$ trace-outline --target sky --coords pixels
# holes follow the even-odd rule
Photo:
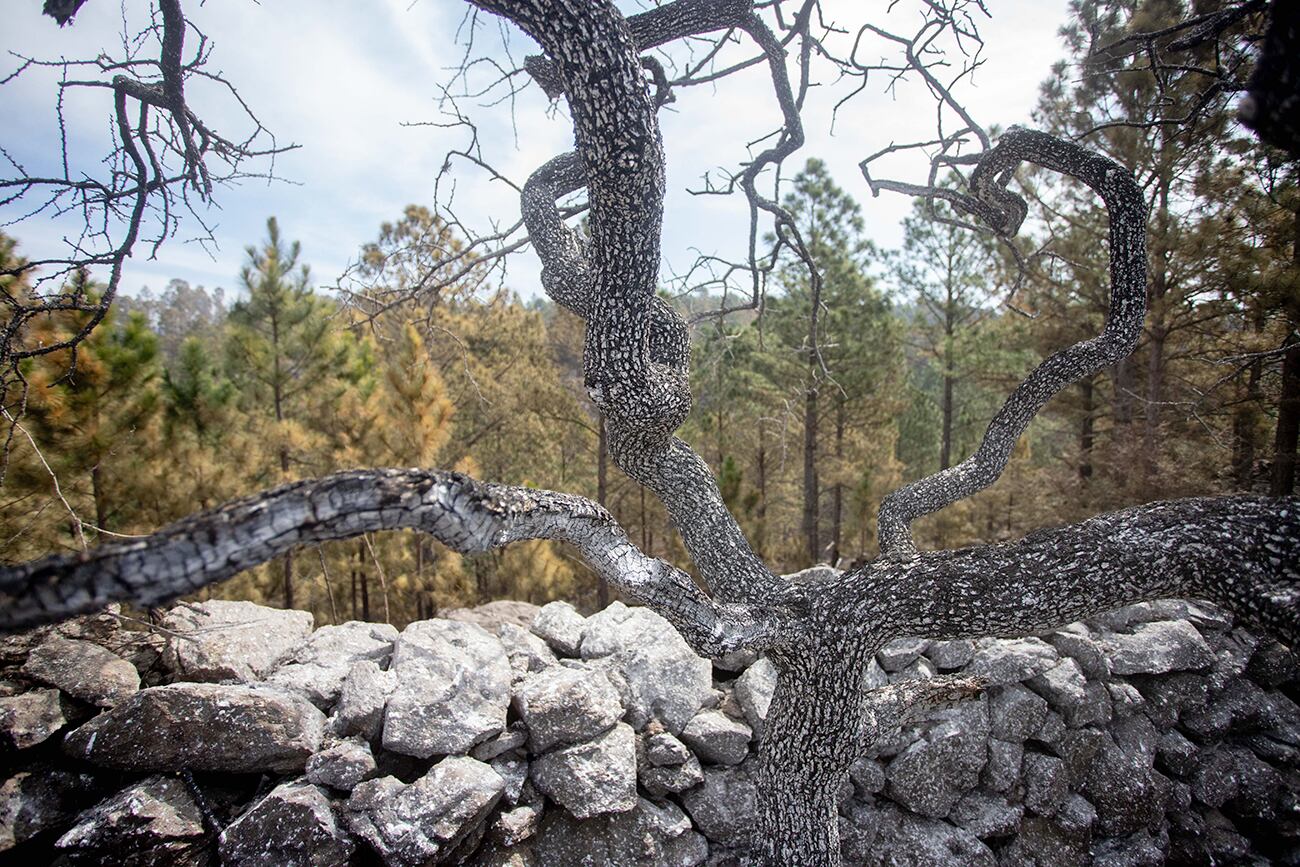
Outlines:
[[[214,228],[216,246],[197,244],[198,227],[188,223],[152,257],[140,247],[123,272],[121,291],[161,290],[172,277],[236,293],[245,247],[264,238],[266,218],[275,214],[286,237],[299,240],[317,285],[332,286],[382,222],[398,219],[407,203],[433,205],[435,180],[449,150],[466,145],[465,130],[427,125],[445,121],[437,95],[464,50],[455,41],[467,7],[455,0],[376,0],[364,3],[315,0],[213,0],[186,10],[214,43],[210,68],[222,71],[280,142],[302,145],[276,159],[278,181],[250,180],[220,191],[202,216]],[[670,189],[665,204],[663,277],[683,273],[700,253],[742,259],[749,217],[742,198],[691,195],[707,171],[735,166],[746,157],[746,144],[775,129],[779,116],[766,71],[758,66],[718,85],[685,89],[661,115]],[[807,145],[787,163],[791,172],[813,155],[827,161],[833,177],[862,203],[868,236],[882,247],[898,246],[909,200],[889,193],[872,199],[856,163],[892,142],[928,136],[934,109],[913,90],[889,94],[877,81],[831,123],[830,106],[845,92],[823,75],[823,85],[811,91],[805,117]],[[1040,84],[1064,51],[1056,32],[1066,19],[1066,0],[988,0],[992,18],[981,22],[986,64],[959,94],[976,120],[987,127],[1029,122]],[[67,29],[40,15],[37,0],[6,4],[0,79],[19,65],[15,54],[43,58],[91,56],[118,43],[124,20],[137,23],[148,8],[144,1],[90,0]],[[552,111],[537,87],[530,87],[514,104],[483,107],[462,99],[475,118],[485,158],[520,186],[534,168],[572,146],[572,129],[563,111]],[[56,74],[37,71],[0,87],[1,145],[32,173],[58,170],[59,134],[54,111]],[[485,229],[518,219],[517,193],[462,162],[454,166],[455,211],[468,223]],[[64,107],[72,163],[93,166],[106,144],[112,93],[95,89],[71,98]],[[39,215],[13,225],[18,210],[0,206],[0,222],[29,259],[60,254],[74,225]],[[847,26],[865,14],[905,27],[917,4],[901,3],[886,17],[886,0],[825,0],[828,15]],[[187,95],[193,108],[222,134],[236,134],[243,126],[232,100],[218,91],[194,87]],[[505,282],[527,299],[539,293],[538,261],[526,250],[511,259]],[[516,30],[509,35],[509,50],[517,61],[537,49]],[[496,20],[484,15],[478,45],[501,44]],[[920,163],[897,168],[923,180]]]

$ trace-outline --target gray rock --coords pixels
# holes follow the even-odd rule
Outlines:
[[[530,850],[539,867],[554,865],[568,867],[695,867],[707,859],[710,849],[703,837],[692,831],[680,809],[670,804],[659,806],[640,798],[634,809],[618,814],[578,821],[560,811],[555,811],[546,818],[540,831],[531,843]]]
[[[359,662],[369,660],[384,668],[392,654],[397,631],[392,625],[350,621],[342,624],[322,627],[314,632],[282,663],[276,667],[268,679],[269,683],[302,692],[321,709],[328,710],[338,699],[343,683],[353,666]]]
[[[1024,750],[1022,742],[1008,742],[992,737],[989,742],[989,750],[988,761],[981,774],[982,784],[993,792],[1006,792],[1020,782]]]
[[[397,641],[391,665],[399,683],[388,699],[383,728],[383,746],[389,750],[424,759],[434,755],[465,754],[475,745],[505,730],[511,685],[510,667],[501,643],[479,625],[443,620],[430,620],[409,624]]]
[[[179,604],[168,611],[160,625],[168,631],[163,653],[164,664],[181,680],[200,681],[259,681],[266,677],[276,665],[304,642],[312,632],[313,616],[310,612],[270,608],[250,602],[213,600],[208,602]]]
[[[395,672],[384,670],[373,660],[364,660],[354,664],[345,676],[331,720],[332,728],[335,733],[344,736],[356,734],[370,740],[376,740],[381,734],[385,708],[389,697],[397,687],[397,676]]]
[[[714,667],[722,671],[736,673],[744,671],[755,663],[759,658],[758,652],[748,648],[742,648],[728,652],[713,661]]]
[[[1104,680],[1110,676],[1110,665],[1102,645],[1086,634],[1086,627],[1079,626],[1083,633],[1068,629],[1057,631],[1050,636],[1049,640],[1061,656],[1073,659],[1087,678]]]
[[[679,766],[689,760],[692,754],[686,745],[670,733],[661,732],[646,738],[645,749],[647,760],[654,766]]]
[[[515,705],[529,733],[531,751],[541,753],[558,744],[570,744],[588,740],[607,730],[623,716],[624,708],[618,692],[614,689],[604,671],[598,669],[555,666],[527,677],[520,684],[514,699]]]
[[[635,735],[628,725],[619,723],[602,736],[590,742],[557,749],[535,759],[530,767],[530,778],[539,790],[568,810],[575,818],[584,819],[603,814],[623,812],[635,808],[637,773]]]
[[[1017,684],[989,691],[989,712],[991,732],[994,737],[1010,742],[1021,742],[1035,735],[1042,727],[1047,718],[1049,707],[1044,698]]]
[[[451,859],[456,853],[457,846],[480,830],[485,820],[500,799],[504,785],[500,776],[489,766],[472,758],[455,756],[441,760],[423,777],[407,786],[392,776],[364,782],[355,788],[345,807],[344,819],[350,829],[374,848],[386,864],[392,867],[418,867]]]
[[[1067,657],[1050,669],[1028,681],[1028,685],[1042,696],[1061,714],[1068,725],[1074,727],[1090,724],[1104,724],[1110,721],[1112,714],[1110,695],[1104,683],[1088,683],[1077,662],[1072,658]]]
[[[734,683],[733,694],[740,705],[746,721],[755,735],[761,736],[777,683],[777,670],[771,661],[764,657],[758,660],[741,674]]]
[[[1026,638],[1017,640],[981,639],[976,642],[976,647],[971,663],[967,666],[966,674],[986,677],[993,685],[1007,685],[1026,680],[1047,670],[1058,662],[1058,654],[1052,646],[1037,638]]]
[[[1092,863],[1087,840],[1063,830],[1054,820],[1029,815],[1022,821],[1017,835],[998,852],[998,864],[1008,867],[1089,867]]]
[[[1024,812],[1023,806],[1010,804],[1005,797],[976,790],[966,795],[957,802],[950,815],[949,820],[982,840],[1008,836],[1016,831]]]
[[[864,677],[863,689],[868,691],[874,689],[887,685],[891,680],[874,656],[868,661],[867,670]]]
[[[308,758],[320,747],[325,725],[324,715],[302,696],[266,687],[196,683],[179,683],[142,690],[73,731],[65,738],[64,749],[68,754],[102,766],[139,772],[164,771],[173,772],[179,768],[238,773],[301,772]]]
[[[88,775],[79,775],[60,770],[47,769],[39,772],[20,772],[0,785],[0,852],[4,852],[43,832],[65,825],[89,799],[94,785]]]
[[[1202,674],[1176,673],[1162,676],[1140,676],[1133,678],[1132,683],[1139,691],[1145,700],[1147,714],[1156,725],[1165,728],[1173,726],[1182,714],[1205,706],[1208,699],[1208,681]]]
[[[1063,761],[1056,757],[1035,753],[1027,753],[1023,758],[1022,769],[1025,789],[1024,800],[1025,807],[1038,815],[1053,816],[1069,794],[1068,781]]]
[[[543,640],[559,655],[569,657],[578,656],[586,627],[586,620],[569,602],[555,601],[541,607],[530,625],[531,632]]]
[[[681,793],[698,785],[705,779],[698,757],[691,755],[681,764],[669,766],[644,766],[639,769],[639,778],[648,793],[657,798],[661,798],[670,793]]]
[[[970,663],[974,655],[974,643],[967,639],[931,641],[925,653],[938,670],[949,671],[959,669],[964,667]]]
[[[873,795],[883,790],[886,782],[885,772],[879,761],[869,756],[862,756],[849,768],[849,777],[858,793],[864,796]]]
[[[531,673],[539,672],[557,663],[557,659],[547,643],[524,627],[511,623],[503,623],[497,629],[496,633],[506,652],[514,677],[518,679]]]
[[[521,800],[529,773],[529,763],[518,756],[500,756],[490,761],[490,766],[502,778],[504,786],[503,797],[510,804],[517,804]]]
[[[349,792],[359,783],[375,775],[378,767],[368,743],[359,736],[333,742],[309,758],[306,767],[306,777],[311,783]]]
[[[518,749],[524,746],[528,739],[527,729],[519,722],[515,722],[505,731],[475,746],[471,751],[471,756],[481,761],[490,761],[504,754]]]
[[[1097,818],[1096,810],[1090,802],[1078,794],[1069,794],[1055,813],[1055,821],[1058,826],[1068,833],[1082,836],[1087,834],[1096,822]]]
[[[627,720],[638,730],[652,719],[659,719],[668,731],[678,734],[712,695],[712,666],[708,661],[696,656],[677,631],[660,615],[646,608],[631,608],[615,603],[588,619],[581,650],[584,659],[600,658],[627,683]]]
[[[1055,746],[1065,734],[1067,730],[1062,716],[1055,711],[1049,710],[1044,719],[1043,723],[1033,735],[1031,739]]]
[[[933,678],[937,675],[937,671],[932,662],[927,658],[919,656],[900,670],[889,674],[889,683],[896,683],[909,680],[928,680]]]
[[[684,793],[681,799],[694,824],[710,841],[729,846],[739,846],[747,843],[757,815],[757,789],[749,774],[742,768],[710,768],[705,771],[703,784]]]
[[[206,854],[202,851],[205,835],[201,813],[183,783],[175,778],[155,776],[133,784],[79,815],[72,827],[59,838],[55,845],[64,854],[75,860],[86,860],[92,863],[109,863],[169,867],[173,865],[199,865],[206,862]]]
[[[886,771],[888,796],[913,812],[934,818],[944,818],[963,794],[977,785],[988,754],[987,732],[981,737],[979,732],[971,732],[949,721],[934,728],[924,740],[915,742],[891,761]]]
[[[1153,838],[1146,830],[1121,838],[1099,840],[1093,850],[1093,867],[1162,867],[1166,862],[1165,852],[1168,842]]]
[[[1152,770],[1146,757],[1126,751],[1107,738],[1110,742],[1097,751],[1084,779],[1081,793],[1095,806],[1098,816],[1098,830],[1106,836],[1118,836],[1133,833],[1159,819],[1163,813],[1165,790],[1161,783],[1165,778]]]
[[[915,661],[928,647],[930,642],[923,638],[904,638],[891,639],[876,652],[876,659],[885,671],[891,673],[901,671]]]
[[[533,836],[540,825],[542,814],[541,806],[525,804],[499,814],[493,826],[500,838],[501,844],[508,847],[516,845]]]
[[[439,619],[477,624],[490,633],[496,634],[501,626],[508,625],[527,629],[533,621],[540,610],[538,606],[524,601],[508,600],[497,600],[474,607],[449,609],[440,612]]]
[[[882,812],[876,844],[876,859],[867,863],[887,864],[891,867],[993,867],[997,862],[991,850],[972,833],[947,823],[890,809]]]
[[[15,695],[0,697],[0,751],[27,749],[41,743],[63,728],[67,724],[60,692],[56,689],[41,689]]]
[[[1198,750],[1195,745],[1179,732],[1175,731],[1166,731],[1161,735],[1156,754],[1162,767],[1177,776],[1183,777],[1191,773],[1197,765]]]
[[[1202,636],[1189,622],[1179,620],[1141,624],[1131,635],[1116,634],[1106,637],[1103,643],[1110,661],[1112,673],[1120,675],[1149,674],[1162,674],[1170,672],[1208,669],[1215,662],[1215,657]]]
[[[1247,672],[1251,679],[1266,688],[1274,688],[1300,680],[1300,656],[1278,641],[1272,640],[1265,640],[1257,647],[1248,664]]]
[[[739,764],[747,757],[752,733],[749,727],[731,719],[721,712],[709,710],[701,712],[691,719],[682,732],[682,739],[703,761],[715,764],[732,765]]]
[[[218,846],[223,863],[243,867],[332,867],[348,864],[356,848],[350,836],[339,826],[327,796],[319,787],[299,781],[293,781],[278,786],[244,812],[219,835]]]
[[[1105,684],[1106,690],[1110,700],[1110,704],[1113,709],[1113,716],[1124,717],[1143,711],[1145,707],[1145,700],[1137,689],[1132,684],[1116,681]],[[1109,720],[1098,719],[1094,721],[1102,723]]]
[[[138,691],[140,686],[139,674],[132,664],[96,644],[86,641],[65,638],[52,632],[29,655],[22,668],[23,673],[57,688],[74,697],[100,707],[111,707]]]

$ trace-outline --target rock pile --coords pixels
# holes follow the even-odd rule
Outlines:
[[[696,657],[669,624],[653,612],[617,603],[586,618],[567,604],[498,603],[405,627],[353,622],[311,630],[311,615],[233,602],[178,605],[153,633],[127,630],[112,616],[90,618],[0,642],[0,858],[19,863],[241,865],[709,865],[733,864],[753,823],[755,754],[778,674],[770,661],[740,654],[715,664]],[[959,671],[986,676],[993,685],[982,698],[903,728],[858,762],[841,794],[841,827],[846,863],[875,865],[1300,864],[1300,663],[1286,648],[1232,628],[1228,618],[1187,602],[1138,605],[1036,638],[969,641],[898,640],[882,649],[870,669],[874,685]]]

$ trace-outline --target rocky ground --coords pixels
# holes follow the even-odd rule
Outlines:
[[[500,602],[397,628],[354,622],[314,629],[311,615],[236,601],[176,606],[149,632],[106,614],[0,642],[0,860],[17,864],[266,865],[721,865],[733,863],[753,815],[755,753],[775,680],[770,662],[741,656],[714,665],[697,657],[662,617],[617,603],[585,619],[569,605]],[[956,671],[982,674],[994,684],[984,697],[905,728],[856,765],[841,795],[842,836],[847,864],[1016,865],[1300,864],[1300,664],[1284,647],[1238,630],[1221,614],[1186,602],[1132,606],[1097,621],[1022,640],[897,641],[880,651],[870,673],[877,684]]]

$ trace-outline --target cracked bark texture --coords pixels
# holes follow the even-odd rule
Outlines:
[[[705,462],[674,434],[690,410],[688,332],[680,317],[656,295],[666,158],[656,116],[660,100],[638,52],[670,40],[726,28],[749,36],[768,59],[786,126],[782,141],[750,166],[782,159],[803,140],[779,44],[746,1],[677,0],[625,20],[608,0],[470,0],[522,27],[544,50],[526,66],[552,97],[568,100],[576,147],[539,167],[522,190],[521,207],[549,295],[586,321],[585,381],[608,429],[610,452],[620,467],[663,501],[700,573],[707,594],[684,571],[640,553],[603,508],[580,497],[477,482],[460,475],[421,469],[354,471],[290,485],[186,519],[147,538],[107,543],[87,552],[0,569],[0,631],[17,629],[95,609],[115,599],[157,605],[303,545],[399,527],[424,531],[459,552],[480,551],[530,537],[573,543],[607,582],[666,616],[699,654],[714,657],[741,647],[767,653],[779,678],[760,748],[758,816],[747,856],[757,865],[839,865],[836,795],[849,766],[866,749],[915,713],[979,694],[979,680],[942,678],[864,692],[867,664],[881,644],[897,636],[955,637],[1038,633],[1125,604],[1171,596],[1204,597],[1231,607],[1247,623],[1293,644],[1300,635],[1300,499],[1197,499],[1152,504],[1033,534],[1018,542],[935,552],[914,551],[908,524],[995,481],[1028,420],[1062,387],[1126,357],[1142,324],[1145,293],[1145,212],[1131,176],[1109,160],[1041,133],[1012,129],[979,160],[957,205],[1006,236],[1015,233],[1027,209],[1007,187],[1017,165],[1027,161],[1083,180],[1110,209],[1112,297],[1103,333],[1057,353],[1033,370],[994,419],[977,452],[954,467],[895,492],[881,508],[882,558],[838,577],[789,581],[776,577],[756,555],[725,506]],[[590,202],[589,236],[565,224],[555,202],[584,186]]]

